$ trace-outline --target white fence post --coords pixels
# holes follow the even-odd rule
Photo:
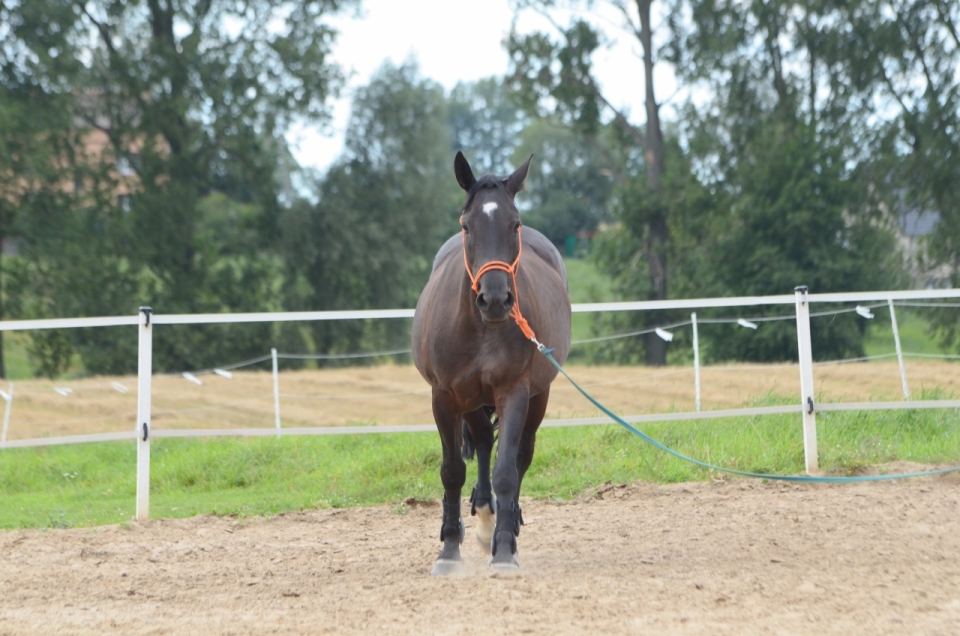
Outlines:
[[[140,307],[138,358],[138,409],[136,426],[137,438],[137,493],[136,516],[138,520],[149,520],[150,456],[151,395],[152,387],[152,330],[151,319],[152,309],[148,307]]]
[[[698,334],[697,315],[694,311],[691,315],[691,319],[693,335],[693,349],[694,359],[695,381],[695,406],[698,413],[701,409],[701,381],[700,374],[699,351]]]
[[[277,431],[277,438],[281,438],[280,394],[279,396],[278,367],[278,358],[276,348],[271,349],[272,364],[273,384],[275,408],[275,424]]]
[[[902,381],[902,387],[905,400],[909,401],[910,397],[901,344],[898,329],[898,325],[895,313],[894,305],[892,299],[888,299],[888,304],[890,313],[892,329],[895,342],[895,348],[898,359],[900,372]]]
[[[0,446],[5,446],[7,438],[10,417],[14,392],[14,383],[9,381],[9,393],[2,395],[6,402],[5,412],[2,429],[2,436],[0,436]],[[0,391],[0,395],[4,392]]]
[[[796,302],[796,312],[801,393],[801,400],[803,407],[803,432],[805,456],[805,466],[807,474],[812,474],[819,471],[816,428],[816,419],[814,403],[814,386],[809,304],[807,296],[808,286],[799,286],[795,288]]]

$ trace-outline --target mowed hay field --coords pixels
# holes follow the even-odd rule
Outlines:
[[[283,427],[432,424],[429,387],[412,365],[385,365],[365,367],[281,372],[279,378]],[[128,430],[134,424],[137,405],[136,377],[99,377],[60,381],[34,380],[15,382],[8,434],[10,440]],[[153,428],[192,428],[258,428],[275,426],[272,376],[269,371],[236,372],[231,380],[212,374],[200,376],[202,386],[178,376],[155,376],[153,380]],[[622,415],[691,410],[695,407],[694,373],[692,367],[671,368],[570,366],[567,371],[608,407]],[[737,365],[706,367],[701,372],[703,409],[707,410],[794,399],[799,391],[799,367],[789,365]],[[902,400],[903,396],[898,365],[895,361],[816,366],[815,379],[820,401]],[[935,389],[943,396],[957,394],[960,383],[960,363],[921,360],[906,362],[909,384],[914,397]],[[601,415],[562,376],[553,385],[547,420]],[[121,394],[111,383],[119,383],[130,390]],[[73,391],[64,396],[53,390],[58,388]]]

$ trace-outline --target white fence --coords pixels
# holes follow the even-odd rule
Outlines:
[[[808,294],[806,287],[798,287],[794,295],[580,304],[571,307],[574,313],[717,308],[776,305],[794,305],[799,347],[800,401],[792,405],[700,411],[699,351],[696,313],[692,313],[690,322],[680,323],[693,326],[696,411],[626,416],[625,421],[636,423],[792,413],[802,413],[806,471],[812,473],[818,471],[816,424],[816,411],[960,408],[960,400],[933,400],[911,401],[906,377],[894,310],[894,301],[904,301],[960,298],[960,289],[817,294]],[[237,436],[356,434],[433,431],[433,425],[358,427],[281,428],[276,349],[272,351],[274,390],[275,427],[256,429],[151,430],[151,420],[153,328],[157,325],[413,318],[413,309],[350,311],[223,314],[154,314],[150,308],[142,308],[137,316],[13,321],[0,321],[0,331],[7,331],[137,325],[139,332],[138,361],[138,407],[134,430],[126,432],[7,441],[5,436],[13,393],[0,392],[7,404],[1,444],[8,448],[133,439],[137,439],[137,519],[149,519],[150,438]],[[897,355],[899,359],[905,402],[815,403],[813,363],[810,335],[810,304],[815,303],[877,303],[886,303],[890,309]],[[609,423],[605,417],[544,421],[544,426],[574,426]],[[666,325],[655,330],[661,337],[670,338],[669,329],[680,325]],[[869,309],[858,306],[851,310],[869,318]],[[753,323],[741,319],[734,321],[746,327],[755,328]]]

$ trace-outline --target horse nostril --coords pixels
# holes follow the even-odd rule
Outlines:
[[[514,303],[514,297],[513,293],[508,291],[507,294],[505,303],[505,307],[512,307]]]
[[[487,302],[483,294],[481,293],[477,295],[476,303],[477,307],[484,312],[487,308]]]

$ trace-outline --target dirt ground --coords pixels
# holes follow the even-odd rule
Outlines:
[[[739,480],[675,485],[606,485],[572,502],[526,501],[520,543],[521,578],[497,578],[489,573],[485,556],[473,536],[474,518],[467,517],[466,574],[446,580],[427,574],[439,549],[440,508],[436,503],[283,514],[269,519],[201,517],[97,528],[0,532],[0,634],[346,634],[665,633],[688,634],[960,634],[960,478],[953,476],[844,486],[800,486]],[[892,469],[917,469],[904,463]]]
[[[279,377],[282,425],[286,427],[362,425],[431,424],[430,388],[411,364],[282,372]],[[15,383],[8,435],[10,440],[128,430],[134,426],[137,402],[135,377],[95,377],[68,381],[31,380]],[[261,428],[274,426],[274,403],[271,373],[262,371],[240,371],[228,379],[211,374],[200,376],[201,386],[178,376],[156,376],[153,380],[153,428]],[[625,415],[694,409],[695,387],[693,367],[644,368],[571,366],[570,374],[613,410]],[[798,365],[730,365],[707,367],[701,371],[703,409],[732,408],[750,404],[766,395],[794,397],[799,395]],[[819,398],[834,401],[903,400],[899,368],[895,361],[818,366],[814,370]],[[909,360],[905,367],[914,396],[938,386],[946,393],[960,393],[960,364],[933,360]],[[546,419],[589,417],[601,415],[561,377],[553,385]],[[64,396],[54,390],[71,389]],[[122,394],[111,383],[127,389]]]

